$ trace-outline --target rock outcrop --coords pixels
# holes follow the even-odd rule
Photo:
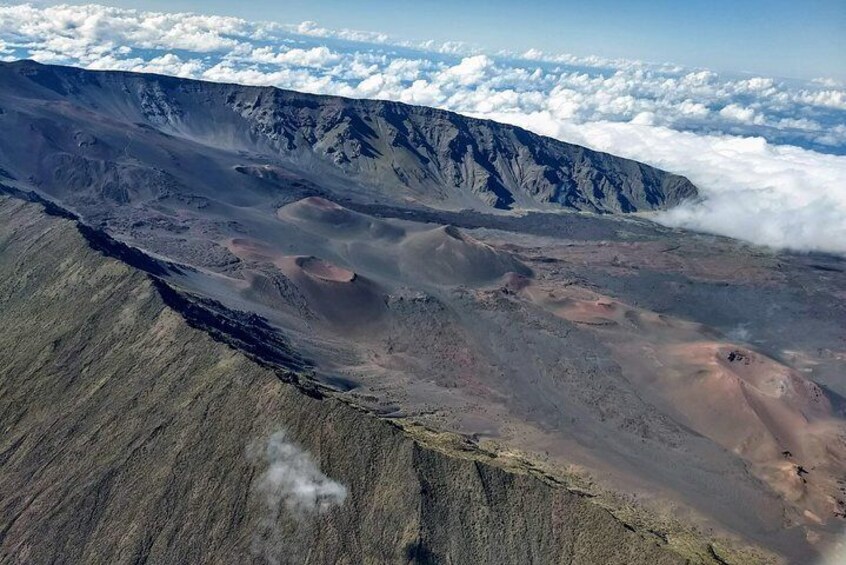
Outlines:
[[[356,100],[266,88],[210,83],[168,77],[117,72],[97,72],[26,62],[0,63],[0,100],[9,95],[9,111],[0,122],[7,133],[23,127],[32,154],[1,145],[4,155],[20,157],[0,164],[13,170],[30,156],[38,159],[42,173],[35,179],[45,190],[61,185],[63,190],[95,190],[97,195],[118,205],[187,191],[167,150],[134,154],[133,141],[152,135],[164,149],[168,137],[186,142],[181,148],[183,167],[194,144],[289,165],[305,179],[328,188],[342,188],[356,182],[374,197],[454,208],[560,207],[591,212],[620,213],[666,209],[698,194],[688,179],[633,161],[537,135],[513,126],[468,117],[441,110],[386,101]],[[240,177],[251,176],[271,184],[291,181],[290,175],[273,166],[265,169],[236,164]],[[61,112],[64,119],[79,121],[69,131],[58,131],[40,119],[46,113]],[[202,181],[231,190],[232,180],[212,174]],[[40,167],[19,167],[29,172]]]

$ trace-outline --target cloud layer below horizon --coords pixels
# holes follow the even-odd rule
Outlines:
[[[846,86],[825,78],[803,82],[756,76],[722,76],[709,70],[640,62],[544,53],[533,49],[522,53],[487,53],[466,44],[398,41],[383,33],[325,29],[312,22],[288,25],[197,14],[163,14],[90,5],[41,7],[22,5],[0,7],[0,60],[25,58],[89,68],[152,72],[208,80],[275,86],[316,93],[387,99],[435,107],[516,124],[542,134],[639,160],[688,176],[702,189],[703,199],[655,217],[662,223],[725,235],[772,247],[846,253]]]

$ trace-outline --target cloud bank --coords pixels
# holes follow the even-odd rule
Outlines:
[[[347,496],[347,490],[343,485],[329,478],[320,471],[310,454],[289,440],[286,433],[281,430],[273,433],[264,442],[251,444],[247,451],[248,457],[253,461],[265,464],[266,468],[255,484],[255,489],[262,502],[262,514],[253,544],[254,552],[264,556],[269,564],[300,563],[304,553],[310,545],[314,517],[342,504]]]
[[[666,127],[645,126],[634,123],[612,123],[604,122],[576,124],[554,120],[545,115],[508,115],[495,114],[486,116],[511,123],[554,137],[643,161],[671,171],[682,172],[702,189],[704,198],[652,216],[659,223],[727,236],[774,248],[846,254],[846,157],[827,155],[792,146],[774,145],[759,137],[749,138],[719,135],[706,135],[675,131]]]
[[[275,86],[309,92],[395,100],[509,122],[543,134],[643,161],[686,175],[702,189],[704,200],[655,217],[662,223],[726,235],[773,247],[846,253],[846,86],[827,78],[804,82],[757,76],[731,76],[673,65],[545,53],[540,51],[489,53],[460,42],[440,43],[399,41],[383,33],[326,29],[313,22],[289,25],[196,14],[164,14],[91,5],[40,7],[23,5],[0,7],[0,59],[27,58],[90,68],[152,72],[209,80]]]

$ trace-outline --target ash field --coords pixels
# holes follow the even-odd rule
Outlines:
[[[426,108],[119,72],[96,72],[24,62],[0,63],[0,182],[5,208],[42,207],[54,218],[73,222],[89,245],[154,279],[161,296],[193,326],[295,384],[304,396],[332,399],[357,410],[360,418],[388,421],[414,438],[453,437],[465,451],[489,454],[494,466],[524,466],[566,492],[582,492],[671,554],[691,562],[809,562],[838,542],[846,506],[846,259],[832,255],[774,252],[726,238],[660,227],[648,215],[698,196],[689,180],[642,164],[531,134],[521,129]],[[7,417],[3,427],[11,432],[0,457],[23,476],[38,465],[15,456],[14,438],[27,436],[21,422]],[[2,501],[3,519],[39,509],[9,494]],[[445,562],[461,554],[447,544],[438,553],[406,555],[409,562]],[[23,555],[6,528],[0,542],[7,559]],[[12,249],[14,214],[9,211],[3,250]],[[537,562],[554,562],[554,546],[535,556]],[[340,444],[332,457],[342,459],[357,446]],[[15,343],[3,348],[9,367]],[[37,402],[61,402],[59,392]],[[236,433],[225,426],[209,434]],[[242,401],[257,402],[254,390]]]

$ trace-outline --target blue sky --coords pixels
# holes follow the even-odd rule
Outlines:
[[[111,5],[168,11],[185,10],[295,23],[312,19],[324,26],[387,32],[404,39],[464,40],[487,48],[517,50],[535,48],[552,51],[667,62],[706,67],[717,70],[762,73],[779,77],[813,78],[823,76],[846,79],[846,0],[578,0],[521,2],[513,0],[462,1],[434,0],[369,0],[353,2],[342,0],[306,0],[233,2],[218,0],[161,0],[115,1]]]

